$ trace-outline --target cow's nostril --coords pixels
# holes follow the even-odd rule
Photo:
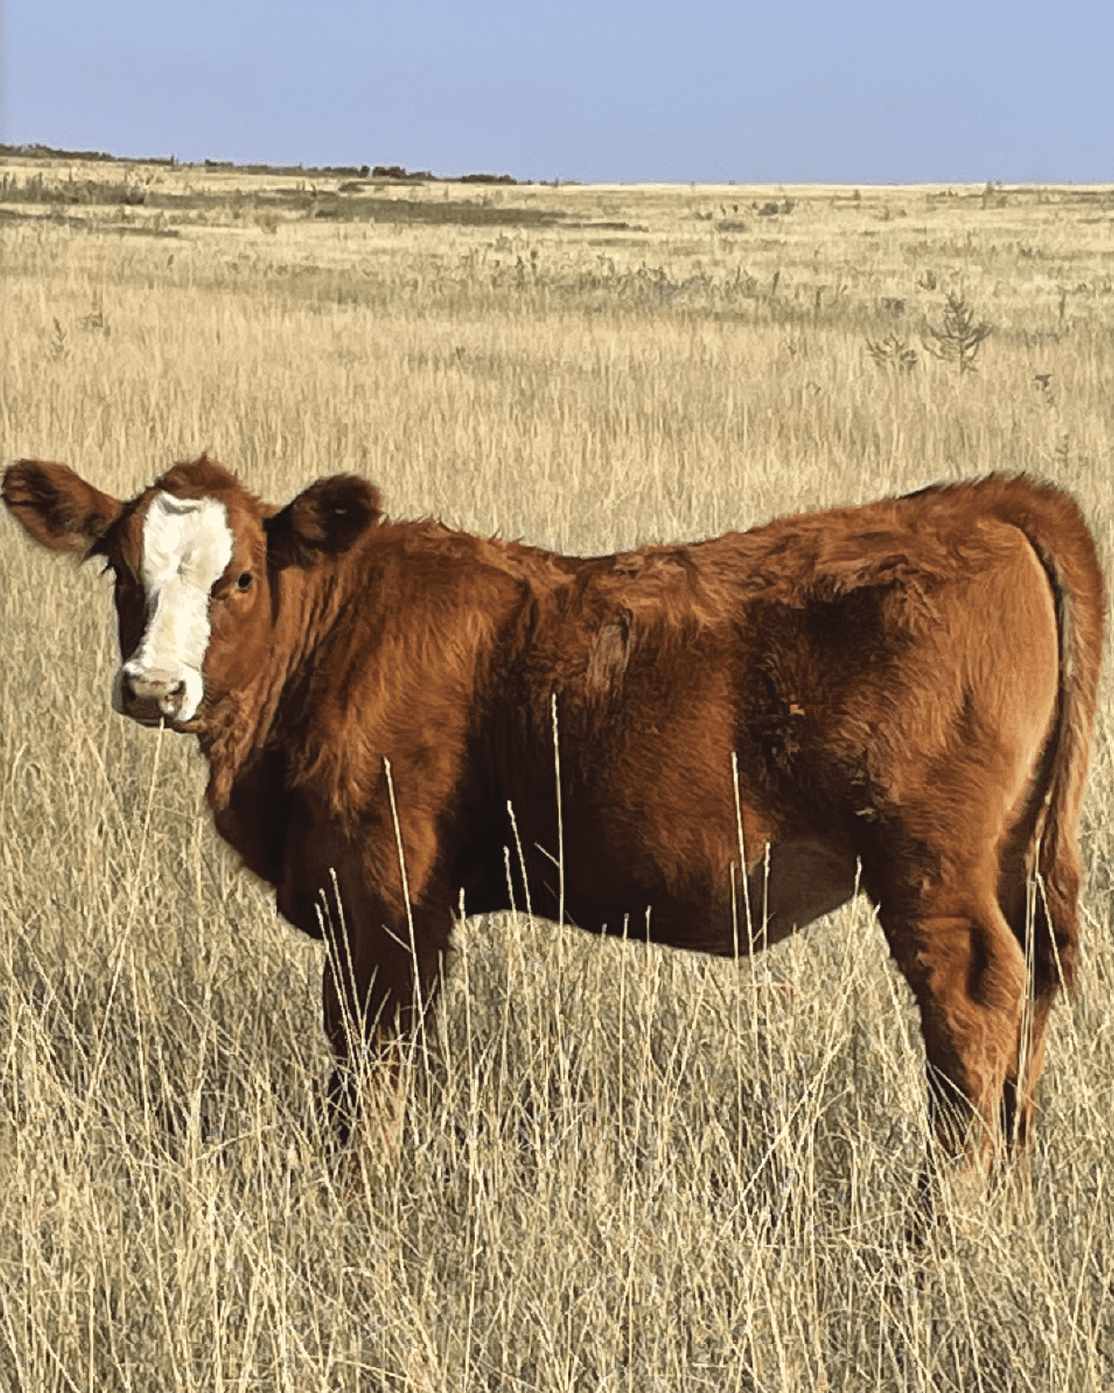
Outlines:
[[[186,690],[184,681],[180,680],[160,698],[159,703],[162,710],[167,714],[176,714],[181,706]]]

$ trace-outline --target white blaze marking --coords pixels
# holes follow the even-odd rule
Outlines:
[[[208,610],[210,590],[230,562],[233,550],[233,538],[224,504],[213,498],[181,499],[160,490],[151,501],[144,521],[140,573],[147,597],[149,621],[137,650],[121,669],[121,675],[140,680],[149,673],[165,674],[171,682],[184,684],[184,695],[178,708],[166,712],[185,722],[195,714],[204,694],[202,668],[210,636]]]

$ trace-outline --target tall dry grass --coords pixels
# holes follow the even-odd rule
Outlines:
[[[126,726],[107,709],[115,653],[107,581],[34,552],[4,519],[0,757],[0,1387],[23,1393],[81,1389],[500,1390],[1107,1389],[1114,1379],[1111,1027],[1114,763],[1109,688],[1105,687],[1082,835],[1087,870],[1080,993],[1054,1013],[1038,1140],[1030,1160],[990,1186],[950,1180],[924,1246],[905,1242],[908,1209],[924,1153],[923,1055],[909,997],[864,902],[740,968],[507,916],[463,924],[443,1005],[410,1073],[403,1158],[392,1168],[365,1149],[362,1176],[328,1165],[314,1098],[329,1061],[318,1027],[319,952],[285,925],[211,832],[191,742]],[[325,472],[356,468],[379,482],[391,509],[585,552],[748,525],[780,511],[857,499],[993,468],[1028,469],[1069,486],[1084,503],[1109,563],[1112,544],[1111,199],[1091,190],[495,189],[324,185],[219,172],[9,162],[3,184],[3,454],[67,459],[103,487],[127,494],[172,460],[210,451],[275,500]],[[925,353],[952,290],[995,327],[970,374]],[[877,365],[865,345],[892,337],[918,354],[912,371]]]

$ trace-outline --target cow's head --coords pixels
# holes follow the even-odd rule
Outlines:
[[[113,685],[113,707],[143,724],[169,723],[180,729],[200,729],[208,705],[247,685],[264,669],[272,641],[280,573],[292,566],[306,571],[345,554],[380,516],[379,492],[364,480],[344,474],[316,482],[281,510],[262,503],[243,488],[231,473],[204,456],[194,463],[177,465],[130,502],[122,502],[90,486],[65,465],[24,460],[7,469],[3,482],[3,501],[33,539],[53,550],[104,558],[113,575],[122,662]]]

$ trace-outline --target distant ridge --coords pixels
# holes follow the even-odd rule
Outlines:
[[[429,171],[408,171],[401,165],[324,166],[278,165],[211,160],[193,161],[179,161],[174,155],[141,157],[112,155],[101,151],[60,149],[40,144],[11,145],[0,142],[0,155],[32,159],[63,159],[235,171],[255,175],[296,176],[385,179],[403,182],[456,182],[486,184],[515,185],[521,182],[509,174],[470,173],[458,176],[437,176]]]

